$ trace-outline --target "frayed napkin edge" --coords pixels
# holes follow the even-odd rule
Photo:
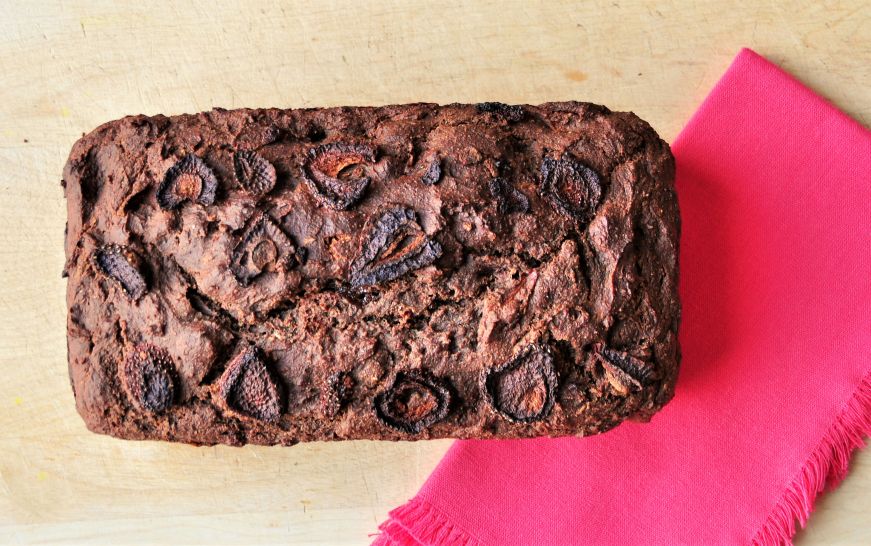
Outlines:
[[[853,452],[865,445],[864,439],[871,434],[871,373],[868,373],[822,439],[806,461],[781,498],[770,513],[765,523],[751,543],[755,546],[790,544],[799,528],[804,528],[814,508],[815,501],[822,491],[834,489],[846,477]]]

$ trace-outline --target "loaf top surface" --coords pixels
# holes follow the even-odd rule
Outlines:
[[[198,115],[131,117],[105,124],[76,142],[63,175],[68,206],[67,253],[70,372],[79,410],[92,429],[131,438],[159,438],[201,443],[294,443],[300,440],[349,438],[506,437],[595,433],[630,417],[646,419],[671,397],[678,366],[677,246],[680,219],[673,187],[673,160],[666,144],[637,116],[586,103],[566,102],[535,106],[410,104],[398,106],[284,110],[216,110]]]

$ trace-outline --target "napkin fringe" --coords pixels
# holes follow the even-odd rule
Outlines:
[[[853,451],[864,446],[864,439],[871,434],[871,374],[868,373],[820,443],[810,456],[768,518],[764,526],[754,538],[752,544],[756,546],[775,544],[790,544],[799,527],[804,528],[813,509],[815,498],[826,488],[833,488],[845,478]]]
[[[478,546],[479,542],[463,530],[458,527],[440,512],[423,500],[415,497],[406,504],[395,509],[389,513],[389,519],[379,526],[381,533],[371,546],[389,546],[419,544],[433,544],[457,546]]]
[[[799,528],[804,528],[812,511],[817,496],[827,488],[833,488],[845,478],[853,451],[864,446],[864,439],[871,434],[871,372],[863,380],[850,400],[845,406],[817,447],[811,454],[776,506],[752,541],[753,546],[789,544]],[[478,546],[479,542],[455,525],[428,503],[417,497],[390,512],[388,520],[379,526],[381,533],[372,546],[389,546],[426,544],[444,544],[462,546]]]

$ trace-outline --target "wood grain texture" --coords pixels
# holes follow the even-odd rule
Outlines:
[[[742,3],[725,9],[720,2],[648,2],[637,0],[594,2],[425,2],[392,0],[361,8],[359,2],[314,1],[290,3],[234,1],[126,2],[85,0],[2,2],[0,38],[0,346],[0,543],[235,543],[366,544],[387,511],[415,493],[450,442],[311,444],[290,448],[197,448],[169,444],[124,442],[88,433],[74,409],[66,368],[64,282],[60,277],[65,210],[59,182],[62,167],[74,139],[103,122],[131,113],[172,114],[222,107],[363,105],[415,101],[445,102],[587,100],[637,112],[670,141],[743,45],[750,46],[787,69],[867,126],[871,123],[871,8],[865,0]],[[798,544],[871,544],[871,451],[856,456],[851,474],[839,490],[824,497]]]

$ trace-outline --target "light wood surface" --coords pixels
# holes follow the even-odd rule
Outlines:
[[[59,182],[62,167],[74,139],[103,122],[131,113],[183,113],[222,107],[359,105],[414,101],[529,102],[579,98],[637,112],[671,141],[742,45],[750,46],[786,68],[864,124],[871,125],[871,7],[865,0],[742,3],[727,9],[726,2],[643,2],[636,0],[596,2],[436,2],[381,1],[363,9],[360,2],[131,2],[85,0],[0,2],[0,400],[0,543],[258,543],[365,544],[387,512],[413,495],[449,445],[448,441],[394,444],[366,442],[302,445],[292,448],[198,448],[168,444],[124,442],[88,433],[75,412],[67,376],[62,240],[66,213]],[[798,544],[871,544],[871,451],[858,454],[845,485],[823,499]]]

